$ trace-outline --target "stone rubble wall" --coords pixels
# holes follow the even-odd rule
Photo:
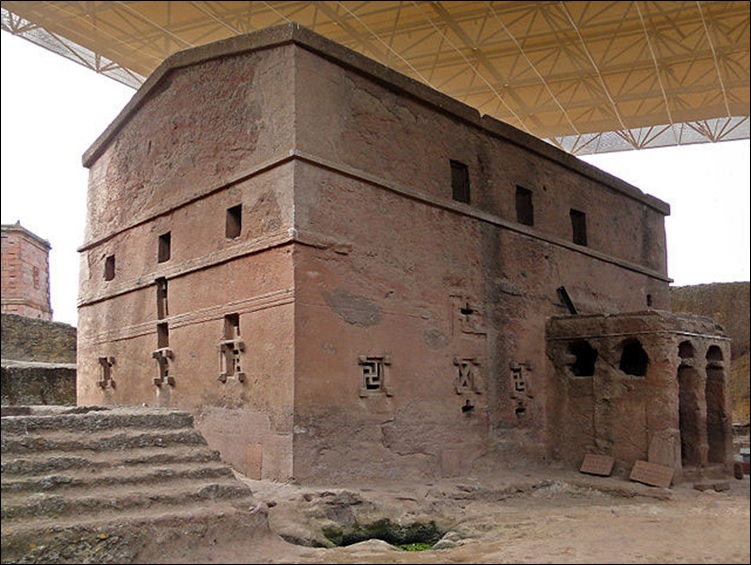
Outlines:
[[[2,359],[55,363],[76,363],[76,341],[77,331],[75,327],[59,322],[48,321],[11,314],[2,314]]]
[[[76,345],[77,329],[67,324],[26,317],[13,314],[2,314],[2,405],[76,405]]]

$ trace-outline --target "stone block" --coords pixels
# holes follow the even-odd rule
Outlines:
[[[707,481],[705,482],[697,482],[693,484],[693,488],[700,491],[715,490],[713,491],[720,492],[730,490],[730,485],[728,481]]]
[[[744,476],[744,472],[743,463],[739,461],[736,461],[733,468],[734,472],[734,477],[739,480],[742,480]]]
[[[592,454],[586,454],[580,468],[580,473],[603,476],[609,476],[612,474],[615,458],[611,456]]]
[[[674,473],[674,469],[664,466],[644,461],[637,461],[633,467],[630,476],[630,480],[640,482],[647,485],[668,488],[671,486]]]

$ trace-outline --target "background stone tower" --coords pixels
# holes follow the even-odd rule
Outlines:
[[[49,252],[51,248],[49,242],[32,233],[18,223],[2,226],[2,255],[1,312],[46,320],[52,320],[52,311],[50,303],[49,268]]]

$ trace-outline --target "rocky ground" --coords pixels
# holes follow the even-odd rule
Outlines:
[[[717,488],[729,486],[729,490],[696,490],[691,482],[668,489],[645,486],[622,477],[598,477],[562,470],[529,467],[522,469],[504,469],[481,477],[420,483],[400,482],[340,485],[292,485],[242,479],[251,486],[262,509],[267,507],[271,532],[252,539],[213,547],[176,559],[173,554],[167,562],[280,563],[749,563],[749,476],[739,480],[731,478]],[[409,552],[396,546],[399,542],[421,542],[434,549]],[[354,541],[359,538],[365,540],[341,548],[331,542]]]
[[[525,460],[521,454],[498,456],[476,463],[473,476],[439,479],[361,480],[322,484],[279,483],[251,480],[229,469],[194,430],[188,414],[169,411],[100,408],[36,414],[3,415],[2,563],[619,563],[750,563],[749,475],[684,483],[661,489],[629,480],[627,470],[618,468],[612,477],[594,476]],[[738,427],[733,450],[739,454],[749,448],[748,427]]]

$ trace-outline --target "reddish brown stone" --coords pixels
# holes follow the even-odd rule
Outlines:
[[[648,485],[666,488],[670,487],[675,472],[672,468],[643,461],[637,461],[633,467],[629,478],[633,481],[637,481]]]
[[[45,320],[52,320],[52,310],[50,304],[49,271],[49,258],[50,244],[17,223],[1,226],[2,244],[2,274],[0,278],[1,292],[1,312]]]
[[[725,360],[729,358],[729,340],[711,319],[652,310],[644,312],[603,315],[585,315],[552,318],[548,323],[548,353],[557,374],[555,399],[552,403],[554,449],[560,458],[578,464],[593,444],[607,450],[619,462],[646,460],[678,471],[703,469],[709,466],[721,466],[729,474],[732,463],[731,391],[724,380]]]
[[[743,463],[741,462],[736,461],[734,464],[733,468],[734,472],[734,477],[739,480],[743,479],[744,475]]]
[[[79,321],[78,399],[83,404],[142,404],[178,407],[191,411],[209,443],[240,471],[279,480],[361,475],[382,477],[468,474],[483,455],[576,457],[595,444],[624,461],[647,457],[649,428],[663,435],[653,451],[668,458],[679,441],[677,377],[679,332],[700,330],[709,337],[696,343],[701,355],[709,342],[725,347],[721,332],[709,322],[685,323],[646,307],[669,309],[664,223],[669,205],[551,146],[295,25],[181,52],[163,63],[83,159],[90,171],[88,221],[82,252]],[[596,336],[605,348],[599,358],[617,366],[624,340],[612,331],[642,340],[649,366],[646,379],[598,365],[595,380],[568,375],[569,339]],[[116,389],[100,387],[101,358],[112,358]],[[715,416],[723,410],[722,389],[712,397]],[[531,191],[532,203],[519,201],[517,186]],[[712,446],[723,443],[724,428],[715,426]]]
[[[612,473],[613,467],[615,460],[613,457],[605,455],[590,454],[586,454],[580,468],[580,472],[583,473],[604,476],[610,476]]]
[[[713,490],[719,492],[726,491],[730,489],[730,485],[728,481],[714,481],[712,482],[706,481],[704,482],[698,482],[693,484],[693,488],[700,491]]]

